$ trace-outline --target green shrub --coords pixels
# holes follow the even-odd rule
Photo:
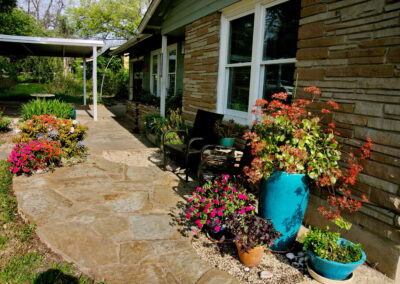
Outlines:
[[[9,130],[9,127],[11,123],[11,120],[8,118],[3,116],[3,112],[1,110],[0,113],[0,131],[5,131]]]
[[[26,120],[30,119],[35,115],[37,116],[46,114],[55,116],[59,118],[71,118],[72,110],[73,110],[73,106],[69,104],[62,101],[56,100],[58,99],[50,100],[41,99],[37,98],[39,99],[32,100],[27,103],[22,105],[22,120]]]
[[[338,262],[345,263],[355,262],[360,260],[362,256],[361,249],[361,245],[351,244],[347,246],[343,246],[338,243],[341,234],[329,231],[329,228],[323,230],[317,227],[312,227],[303,239],[303,244],[304,250],[308,250],[314,253],[321,258],[329,260]]]
[[[60,75],[60,76],[55,77],[53,81],[46,86],[45,91],[48,93],[66,95],[71,96],[75,96],[83,94],[83,84],[82,80],[77,79],[72,76],[73,75],[65,76]],[[88,80],[87,83],[87,90],[91,90],[91,83],[90,85]]]

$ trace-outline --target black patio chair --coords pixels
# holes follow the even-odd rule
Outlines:
[[[218,141],[218,136],[215,132],[214,128],[217,121],[221,121],[224,115],[202,110],[198,110],[196,116],[193,127],[190,131],[172,129],[164,132],[162,138],[162,146],[164,161],[164,170],[166,167],[168,154],[170,156],[184,164],[186,177],[185,176],[186,183],[188,180],[189,170],[189,161],[191,157],[198,156],[200,155],[202,147],[208,144],[216,144]],[[186,135],[184,144],[170,144],[166,143],[166,136],[172,132],[183,135]]]

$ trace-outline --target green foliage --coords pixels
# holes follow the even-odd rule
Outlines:
[[[172,95],[168,95],[166,99],[166,110],[174,110],[182,108],[182,93],[181,91],[177,91],[176,94]],[[159,102],[159,97],[158,100]]]
[[[19,231],[19,234],[18,234],[21,241],[24,242],[28,241],[33,238],[34,233],[35,235],[36,225],[26,224],[25,224],[23,228]]]
[[[160,105],[160,98],[154,95],[147,91],[142,91],[135,100],[143,104],[148,105],[159,107]]]
[[[14,86],[9,89],[0,91],[0,100],[26,100],[31,99],[30,94],[39,93],[45,93],[45,86],[41,84],[33,83],[21,83]]]
[[[12,184],[12,180],[13,176],[9,169],[11,165],[7,161],[0,160],[0,225],[15,221],[16,215],[15,216],[16,209],[16,202],[15,197],[10,194],[9,190]]]
[[[146,0],[120,0],[116,1],[102,0],[97,1],[85,0],[80,0],[78,7],[67,9],[67,14],[75,25],[77,30],[81,36],[87,38],[91,37],[112,38],[123,38],[127,39],[134,36],[142,16],[141,12],[145,6],[150,1]]]
[[[324,259],[337,262],[346,263],[355,262],[360,260],[362,256],[361,251],[361,246],[357,244],[351,244],[347,246],[343,246],[339,244],[340,234],[329,231],[329,226],[325,231],[317,227],[312,227],[303,239],[303,244],[304,250],[309,250],[314,253],[318,256]]]
[[[15,0],[0,0],[0,13],[8,12],[12,10],[12,9],[16,7],[17,3],[17,1]]]
[[[14,257],[6,264],[0,272],[0,278],[1,282],[6,283],[22,283],[31,282],[36,277],[37,271],[43,264],[43,257],[34,251],[33,253],[27,253],[29,254]]]
[[[160,144],[162,137],[164,132],[170,129],[185,130],[187,133],[188,128],[185,124],[181,114],[180,108],[175,110],[171,110],[166,118],[162,118],[159,114],[151,113],[153,114],[147,114],[143,116],[144,124],[145,129],[146,133],[152,134],[157,136],[157,143]],[[183,144],[183,137],[175,133],[169,133],[166,137],[166,142],[170,144]]]
[[[22,120],[26,120],[30,119],[35,115],[45,115],[43,114],[53,115],[59,118],[70,118],[72,113],[73,108],[70,104],[60,101],[56,99],[49,99],[49,100],[37,98],[37,99],[29,101],[28,103],[22,105]]]
[[[47,34],[42,27],[38,24],[36,22],[35,18],[23,11],[18,9],[12,9],[12,11],[7,13],[0,13],[0,34],[14,35],[33,36],[44,36]]]
[[[55,77],[53,81],[46,85],[45,90],[46,93],[50,93],[54,94],[70,96],[72,97],[83,93],[83,84],[82,80],[77,79],[70,75],[65,76],[61,74],[60,74],[56,76]],[[91,90],[91,85],[87,84],[87,90]]]
[[[0,111],[0,133],[1,131],[5,131],[9,130],[9,127],[11,123],[11,121],[8,117],[4,117],[2,111]]]

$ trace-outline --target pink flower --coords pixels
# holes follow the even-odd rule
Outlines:
[[[218,211],[217,215],[218,213],[218,216],[223,216],[223,212],[222,211]]]
[[[191,212],[195,211],[195,208],[194,207],[190,207],[189,209]]]
[[[215,221],[216,224],[219,224],[220,222],[219,218],[218,220],[217,218]]]
[[[238,194],[238,198],[243,200],[247,200],[248,199],[247,196],[246,196],[242,194]]]
[[[247,206],[246,209],[246,211],[253,211],[254,209],[255,208],[251,206]]]
[[[217,232],[219,232],[221,228],[220,226],[216,226],[215,228],[214,226],[214,230]]]
[[[216,216],[216,213],[212,212],[211,214],[210,212],[210,217],[213,218]]]
[[[238,190],[234,187],[232,187],[232,192],[236,192]]]
[[[189,220],[192,216],[190,213],[187,213],[186,216]]]
[[[246,214],[246,211],[243,209],[242,209],[237,212],[240,214]]]
[[[208,225],[212,222],[209,220],[207,220],[206,223]]]

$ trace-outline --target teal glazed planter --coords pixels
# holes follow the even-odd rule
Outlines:
[[[71,112],[71,119],[76,119],[76,110],[74,107]]]
[[[236,138],[221,138],[220,141],[220,145],[223,146],[228,147],[232,147],[234,143],[235,139]]]
[[[274,245],[270,247],[271,250],[276,251],[287,251],[292,248],[303,219],[308,204],[309,190],[308,177],[304,174],[290,174],[280,171],[275,171],[268,179],[262,183],[260,192],[259,215],[265,218],[270,218],[276,230],[282,233],[281,237],[275,241]]]
[[[365,252],[361,249],[362,256],[360,260],[356,262],[346,263],[342,263],[321,258],[310,251],[306,251],[308,258],[308,263],[311,268],[320,275],[327,278],[335,280],[343,280],[347,278],[352,272],[366,260],[366,256]],[[339,244],[345,247],[353,243],[345,239],[341,238],[340,237]]]

